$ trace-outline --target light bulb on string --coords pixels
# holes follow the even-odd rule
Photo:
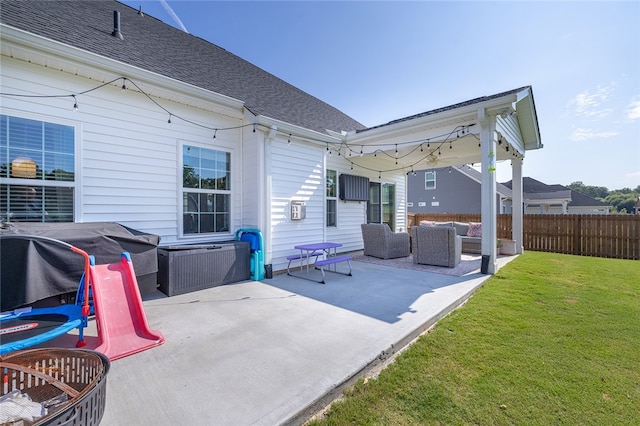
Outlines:
[[[75,95],[70,95],[72,96],[74,100],[73,111],[77,111],[78,109],[77,99]]]
[[[363,155],[363,148],[361,145],[360,157],[364,156]]]
[[[169,115],[169,119],[168,117],[167,124],[168,126],[171,125],[172,121],[171,123],[171,119],[172,115],[170,113]]]
[[[398,154],[397,143],[395,146],[395,155],[397,158]],[[396,163],[397,165],[397,162]]]
[[[288,141],[287,140],[288,145],[291,145],[291,134],[289,134]]]
[[[213,139],[215,140],[216,139],[217,129],[215,129],[214,132]]]

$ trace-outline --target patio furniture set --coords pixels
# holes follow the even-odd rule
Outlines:
[[[364,255],[387,259],[406,257],[413,253],[413,263],[454,268],[460,263],[462,252],[477,254],[481,252],[481,223],[445,222],[424,222],[411,228],[411,234],[403,232],[394,233],[387,224],[361,224],[364,246]]]

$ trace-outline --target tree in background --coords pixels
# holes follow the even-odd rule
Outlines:
[[[576,181],[567,186],[569,188],[580,193],[588,196],[592,198],[598,199],[602,201],[609,194],[609,190],[605,187],[599,186],[592,186],[584,185],[582,181]]]
[[[632,213],[636,202],[640,194],[640,184],[635,189],[625,188],[622,189],[609,191],[606,187],[592,186],[585,185],[580,181],[570,183],[567,187],[573,190],[596,199],[614,207],[614,212],[623,213]]]

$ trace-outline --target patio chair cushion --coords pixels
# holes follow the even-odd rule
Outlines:
[[[470,222],[468,226],[468,230],[466,234],[467,236],[472,237],[481,237],[482,235],[482,223],[478,223]]]

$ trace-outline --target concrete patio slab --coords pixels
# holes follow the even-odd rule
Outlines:
[[[166,344],[112,362],[107,381],[107,403],[102,426],[139,425],[264,425],[299,424],[340,394],[341,390],[370,369],[383,362],[445,315],[468,299],[489,277],[476,271],[461,278],[357,262],[353,262],[353,277],[328,273],[325,285],[280,274],[261,282],[243,282],[170,297],[158,293],[143,302],[150,327],[161,331],[166,339]],[[512,258],[500,258],[501,264]]]

